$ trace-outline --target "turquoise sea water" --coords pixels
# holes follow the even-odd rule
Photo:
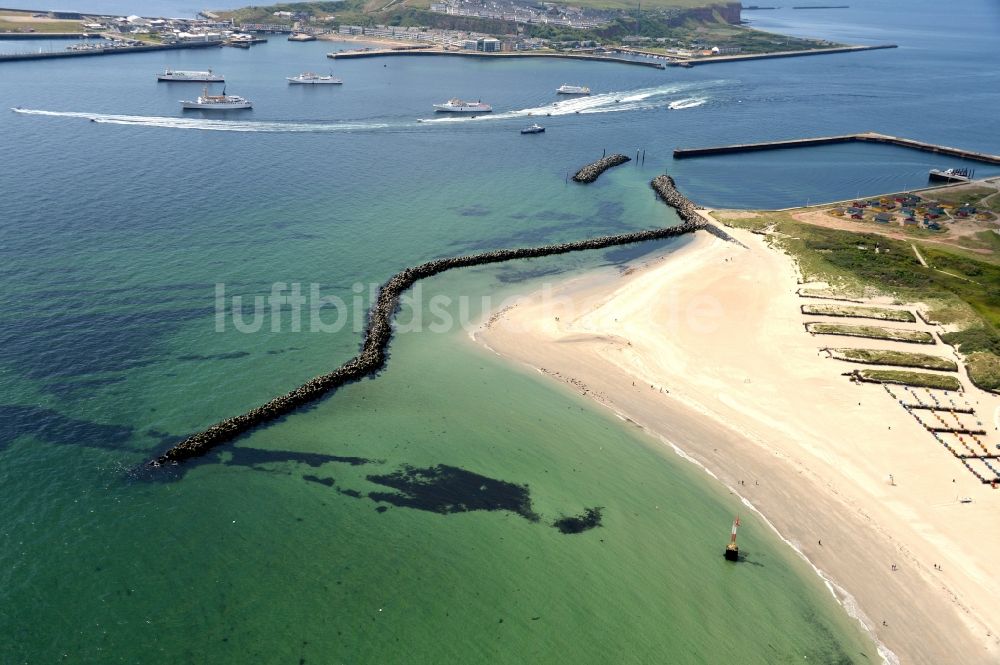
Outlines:
[[[330,67],[325,43],[291,44],[279,38],[245,52],[231,49],[1,65],[0,102],[53,115],[0,113],[6,156],[0,163],[0,424],[0,662],[591,662],[877,662],[875,649],[806,566],[732,497],[671,453],[560,387],[500,362],[472,345],[459,326],[398,335],[386,371],[174,473],[148,475],[135,469],[173,440],[329,370],[356,353],[368,290],[405,265],[456,253],[573,239],[675,222],[647,187],[652,176],[667,169],[694,200],[712,205],[777,207],[915,186],[941,158],[889,148],[852,146],[672,162],[672,147],[867,130],[1000,153],[997,57],[985,36],[966,34],[969,23],[996,27],[996,9],[984,0],[933,22],[929,1],[899,16],[889,38],[904,48],[870,53],[664,71],[608,65],[408,58],[333,62],[345,85],[334,89],[287,87],[283,76]],[[465,270],[423,283],[420,316],[433,320],[432,296],[448,297],[450,314],[476,321],[483,304],[589,268],[616,266],[671,245],[653,245]],[[345,301],[345,327],[333,332],[294,331],[291,306],[265,307],[258,332],[240,333],[230,315],[217,331],[216,289],[244,298],[245,321],[252,321],[254,297],[268,298],[278,282]],[[217,118],[180,112],[177,100],[197,94],[197,86],[154,83],[154,73],[166,67],[210,67],[227,75],[227,91],[254,99],[254,111]],[[565,183],[566,174],[604,151],[646,151],[645,163],[619,167],[588,188]],[[782,27],[846,39],[898,2]],[[431,104],[456,95],[487,100],[498,110],[491,119],[432,122]],[[736,512],[743,514],[742,544],[752,565],[729,567],[719,555]],[[600,506],[602,527],[566,536],[552,523]],[[555,86],[586,82],[598,95],[553,110]],[[521,137],[529,108],[549,114],[543,136]],[[942,52],[925,46],[928,25],[964,46]],[[699,105],[668,111],[680,99]]]

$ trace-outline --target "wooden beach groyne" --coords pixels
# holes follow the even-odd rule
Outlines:
[[[222,41],[213,41],[211,42],[198,42],[174,44],[155,44],[131,47],[111,48],[99,48],[76,51],[71,50],[30,53],[0,54],[0,62],[35,60],[62,58],[125,54],[143,52],[173,50],[199,48],[218,47],[222,45]]]
[[[567,53],[531,52],[510,52],[494,53],[477,51],[457,50],[448,50],[416,46],[412,48],[394,48],[359,50],[335,52],[328,53],[327,57],[331,59],[345,59],[366,58],[390,56],[444,56],[495,59],[540,58],[584,60],[632,65],[661,69],[665,69],[665,64],[661,63],[609,56]]]
[[[1000,166],[1000,156],[953,147],[940,145],[873,132],[755,143],[693,148],[675,148],[673,155],[675,159],[738,153],[810,147],[857,142],[887,144]]]
[[[223,420],[187,438],[150,462],[151,466],[157,467],[197,457],[259,426],[280,418],[344,385],[375,374],[385,366],[387,350],[392,337],[392,320],[397,310],[400,295],[420,280],[453,269],[612,247],[680,236],[707,227],[691,202],[677,191],[672,178],[661,174],[650,184],[660,197],[675,210],[682,221],[681,225],[536,247],[505,249],[431,261],[399,271],[381,287],[370,310],[360,353],[333,371],[314,378],[302,385],[238,416]]]
[[[573,181],[585,184],[595,182],[603,172],[611,168],[631,161],[631,158],[622,154],[612,154],[602,158],[581,168],[572,178]]]

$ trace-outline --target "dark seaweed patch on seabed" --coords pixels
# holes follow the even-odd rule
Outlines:
[[[464,217],[481,217],[488,216],[491,211],[484,206],[477,204],[464,207],[456,208],[457,213]]]
[[[201,318],[210,320],[214,310],[210,307],[107,313],[96,312],[57,316],[23,316],[7,322],[0,329],[0,355],[14,365],[24,377],[33,380],[72,377],[88,374],[129,370],[162,360],[151,355],[152,340],[187,322]]]
[[[335,478],[327,478],[315,476],[315,475],[308,474],[303,476],[302,475],[303,480],[323,485],[328,487],[332,487],[335,483]]]
[[[389,474],[367,476],[368,481],[398,490],[394,492],[370,492],[367,497],[376,501],[443,514],[459,513],[479,510],[494,511],[510,511],[534,522],[540,518],[532,509],[530,494],[528,486],[498,480],[456,467],[441,464],[434,467],[420,468],[404,465],[401,469]]]
[[[553,526],[560,530],[563,534],[577,534],[601,526],[602,514],[602,507],[594,507],[585,509],[584,513],[578,516],[564,516],[554,521]]]
[[[98,448],[121,449],[135,431],[131,427],[105,424],[72,418],[46,408],[29,405],[0,405],[0,450],[19,436],[30,436],[48,444],[71,445],[80,445]]]

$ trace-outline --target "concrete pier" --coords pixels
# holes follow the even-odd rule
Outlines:
[[[673,155],[675,159],[747,152],[809,147],[855,142],[887,144],[995,165],[1000,165],[1000,156],[958,148],[928,143],[911,139],[882,134],[875,132],[797,139],[790,140],[696,148],[675,148]]]
[[[897,48],[896,44],[884,44],[882,45],[861,45],[834,47],[828,48],[753,54],[746,54],[711,56],[699,58],[676,59],[670,62],[669,66],[688,67],[717,63],[737,62],[755,60],[786,58],[848,53]]]
[[[0,54],[0,62],[35,60],[62,58],[125,54],[143,52],[213,47],[222,46],[221,40],[213,42],[197,42],[177,44],[153,44],[133,47],[92,49],[83,51],[58,51],[34,53]]]
[[[88,32],[80,33],[46,33],[42,32],[26,33],[0,33],[0,40],[37,40],[60,39],[83,39],[98,38],[102,37],[102,33],[92,33]]]
[[[650,185],[668,205],[674,208],[682,221],[680,225],[537,247],[506,249],[436,260],[405,269],[394,275],[381,287],[369,313],[368,322],[359,354],[328,374],[318,376],[295,389],[241,415],[226,419],[184,440],[150,462],[153,467],[176,463],[199,456],[259,426],[280,418],[344,385],[375,374],[384,367],[392,334],[392,320],[397,310],[400,295],[420,280],[452,269],[611,247],[679,236],[707,227],[693,204],[677,191],[672,178],[661,174]]]

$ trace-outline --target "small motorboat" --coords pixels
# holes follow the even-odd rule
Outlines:
[[[535,123],[528,127],[521,129],[520,132],[522,134],[537,134],[545,132],[545,128],[542,126]]]

